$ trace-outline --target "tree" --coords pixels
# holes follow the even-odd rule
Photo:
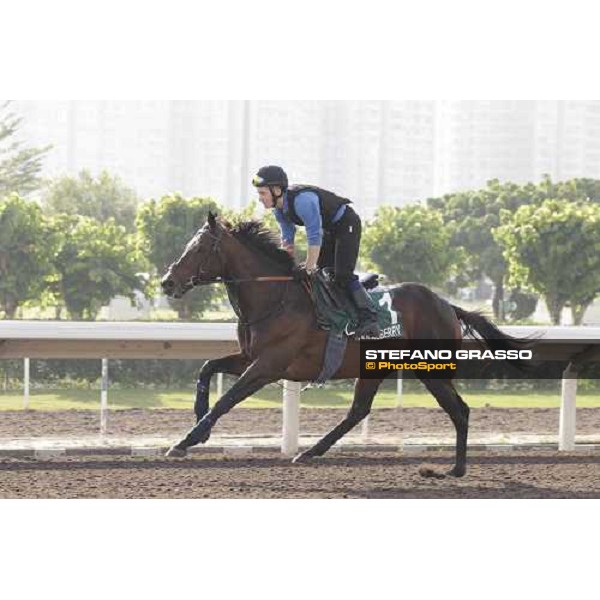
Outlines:
[[[14,192],[23,196],[36,189],[40,186],[41,180],[39,176],[42,166],[42,159],[51,147],[35,148],[24,147],[22,143],[14,138],[22,122],[22,118],[18,117],[10,111],[10,102],[6,101],[0,105],[0,199]]]
[[[553,325],[559,325],[562,310],[567,304],[571,305],[574,323],[580,324],[587,307],[600,292],[600,206],[592,203],[550,199],[537,206],[523,206],[514,213],[505,210],[501,215],[502,225],[494,231],[495,238],[502,246],[509,265],[510,277],[515,284],[527,286],[542,294],[546,302]]]
[[[220,209],[216,202],[209,198],[192,198],[188,200],[176,194],[162,197],[159,201],[151,200],[140,207],[136,220],[139,233],[138,241],[142,252],[154,268],[149,288],[156,290],[160,279],[170,264],[179,258],[186,244],[207,220],[209,211],[220,213]],[[189,320],[199,317],[210,305],[217,295],[215,286],[203,286],[192,289],[180,299],[169,299],[170,306],[177,311],[180,319]]]
[[[46,277],[52,272],[51,256],[53,252],[52,239],[48,232],[41,209],[36,203],[27,201],[16,194],[12,194],[0,202],[0,308],[8,319],[14,318],[17,308],[25,302],[38,299],[44,290]]]
[[[294,241],[294,258],[297,264],[305,263],[306,259],[308,246],[305,227],[297,226]],[[281,230],[272,210],[266,210],[262,218],[262,221],[267,228],[275,232],[279,239],[280,238]]]
[[[57,296],[63,301],[72,319],[95,319],[101,307],[106,304],[116,295],[128,296],[133,299],[134,290],[143,288],[143,284],[140,274],[146,265],[138,254],[134,236],[127,234],[124,227],[117,225],[113,219],[103,222],[98,222],[93,219],[76,215],[58,215],[52,219],[51,226],[57,241],[57,250],[54,257],[55,268],[58,275],[55,288]]]
[[[574,201],[589,201],[595,203],[600,203],[600,180],[588,178],[576,178],[560,182],[553,183],[549,175],[544,175],[542,182],[538,186],[540,194],[539,200],[543,201],[548,199],[557,198]]]
[[[55,179],[49,182],[42,193],[42,202],[45,210],[49,215],[67,214],[87,216],[101,222],[105,222],[110,218],[130,232],[134,230],[136,213],[139,201],[135,191],[128,187],[116,176],[112,175],[106,171],[102,171],[98,177],[94,178],[88,170],[82,170],[77,177],[66,176]]]
[[[459,260],[459,255],[450,245],[451,232],[444,226],[440,212],[418,205],[412,205],[401,208],[382,207],[377,211],[374,221],[367,226],[363,234],[362,251],[363,262],[368,267],[373,267],[383,272],[394,281],[413,281],[435,286],[443,284],[454,266]]]
[[[518,287],[511,290],[508,300],[510,306],[505,312],[509,320],[513,322],[521,321],[530,317],[534,314],[540,295],[524,291]]]
[[[451,244],[463,247],[467,254],[465,276],[471,281],[476,280],[485,275],[491,279],[494,285],[494,293],[492,304],[495,318],[501,318],[503,313],[504,290],[508,269],[502,250],[491,231],[500,225],[500,210],[516,210],[519,206],[538,202],[545,192],[531,182],[522,186],[509,182],[502,184],[497,180],[490,180],[484,189],[445,195],[441,198],[431,198],[427,200],[428,206],[440,210],[444,220],[452,232]]]
[[[231,223],[258,218],[256,216],[257,202],[253,199],[243,208],[239,210],[225,207],[221,207],[220,215],[226,220]]]
[[[256,215],[257,203],[253,199],[245,208],[240,211],[224,208],[221,213],[230,223],[234,224],[241,221],[260,218]],[[307,245],[306,231],[305,227],[297,227],[296,230],[294,245],[294,258],[297,263],[303,263],[306,259],[308,244]],[[275,232],[277,236],[280,236],[280,227],[276,219],[272,210],[266,209],[260,219],[265,227]]]

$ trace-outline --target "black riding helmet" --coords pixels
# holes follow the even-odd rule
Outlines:
[[[266,187],[279,186],[285,191],[288,187],[288,177],[284,170],[280,166],[268,165],[260,168],[252,180],[252,184],[256,187]]]

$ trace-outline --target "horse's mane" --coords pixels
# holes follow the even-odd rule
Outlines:
[[[278,239],[275,233],[266,227],[262,221],[256,220],[247,220],[239,223],[230,228],[230,232],[236,239],[258,251],[278,265],[290,273],[295,266],[295,262],[293,258],[287,251],[280,248]]]

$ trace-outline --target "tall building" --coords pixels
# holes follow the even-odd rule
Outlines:
[[[600,101],[539,101],[536,106],[535,125],[535,155],[534,170],[537,177],[545,173],[551,174],[553,179],[558,180],[580,177],[598,177],[600,172]]]
[[[535,101],[443,101],[437,103],[436,134],[437,140],[435,157],[436,171],[434,195],[485,186],[486,181],[494,178],[519,182],[530,181],[533,177]]]
[[[427,197],[433,189],[434,177],[435,121],[435,103],[430,101],[383,102],[381,112],[379,163],[380,179],[377,198],[378,203],[401,205]]]
[[[151,196],[169,188],[168,171],[165,167],[168,163],[169,101],[19,101],[14,103],[13,110],[24,117],[20,136],[33,145],[52,145],[52,149],[44,160],[44,176],[51,177],[76,174],[84,168],[95,174],[104,169],[119,176],[142,196]]]
[[[323,132],[326,125],[326,115],[330,113],[331,101],[251,101],[249,105],[250,131],[249,160],[251,172],[255,172],[263,164],[277,164],[287,167],[291,179],[296,182],[311,182],[322,181],[328,153]]]
[[[14,101],[13,110],[24,117],[21,136],[29,145],[54,145],[44,162],[44,175],[51,177],[75,173],[85,168],[95,174],[104,168],[119,176],[143,198],[156,197],[176,190],[187,196],[211,196],[231,208],[242,208],[254,194],[249,183],[252,173],[263,164],[280,164],[287,169],[293,182],[307,182],[326,187],[352,199],[364,215],[371,216],[380,204],[401,205],[431,196],[483,186],[491,178],[518,182],[537,181],[547,172],[556,180],[574,177],[600,178],[600,101],[280,101],[181,101]]]
[[[480,187],[493,178],[521,183],[540,180],[544,174],[549,174],[555,181],[578,177],[600,178],[600,101],[453,101],[437,103],[436,126],[435,179],[434,194],[438,195],[449,192]]]

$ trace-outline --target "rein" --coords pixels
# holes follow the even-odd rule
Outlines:
[[[199,263],[196,274],[190,278],[186,288],[191,289],[199,285],[215,283],[233,284],[249,282],[286,282],[285,288],[282,294],[281,300],[277,308],[273,311],[269,311],[263,316],[252,321],[243,321],[241,311],[237,300],[233,291],[228,288],[228,295],[235,313],[238,318],[240,325],[245,326],[253,325],[278,315],[285,308],[285,300],[289,287],[289,282],[295,279],[293,276],[262,276],[247,278],[226,278],[222,277],[204,278],[200,275],[202,268],[212,253],[215,253],[221,256],[220,243],[223,233],[220,229],[218,235],[214,235],[207,230],[202,233],[214,239],[209,253],[205,256],[205,260]]]
[[[220,277],[199,280],[196,276],[192,278],[192,285],[195,286],[203,284],[220,283],[230,283],[253,282],[288,282],[294,280],[294,276],[258,276],[260,277],[248,278],[232,278],[232,279]]]
[[[214,235],[207,230],[203,232],[203,235],[207,235],[214,240],[209,253],[205,257],[204,261],[199,262],[195,275],[191,277],[188,284],[192,287],[203,284],[216,283],[229,283],[252,282],[266,282],[291,281],[295,278],[292,276],[262,276],[251,278],[241,278],[227,279],[222,277],[206,278],[202,279],[200,275],[202,268],[212,253],[222,254],[219,246],[223,233],[220,229],[218,235]]]

